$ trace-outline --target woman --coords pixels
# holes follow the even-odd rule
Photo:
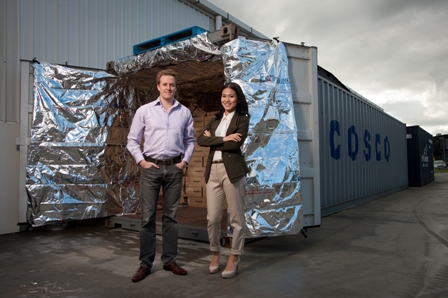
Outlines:
[[[248,105],[241,88],[238,84],[231,82],[224,85],[222,92],[219,111],[206,125],[204,133],[198,137],[198,145],[205,147],[210,147],[210,153],[208,157],[205,173],[207,196],[207,225],[210,248],[213,254],[209,269],[211,274],[218,272],[220,252],[220,244],[222,209],[224,200],[227,200],[228,209],[230,217],[230,224],[233,229],[233,235],[231,252],[225,269],[222,273],[222,278],[230,278],[236,275],[244,245],[245,236],[244,200],[246,181],[245,176],[249,171],[240,148],[247,136],[249,123]]]

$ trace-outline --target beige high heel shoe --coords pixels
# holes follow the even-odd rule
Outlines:
[[[234,266],[233,270],[229,271],[228,270],[224,270],[222,273],[222,277],[225,278],[231,278],[238,274],[238,265],[240,261],[240,257],[238,256],[237,260],[234,264]]]
[[[219,267],[219,263],[220,253],[218,253],[218,265],[214,266],[213,267],[210,263],[209,268],[210,275],[211,274],[213,274],[218,272]]]

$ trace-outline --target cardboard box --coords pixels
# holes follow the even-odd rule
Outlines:
[[[200,108],[194,108],[191,112],[193,117],[195,118],[196,117],[203,117],[208,113],[206,112]]]
[[[188,186],[201,186],[206,183],[204,177],[200,176],[187,176],[185,182],[187,187]]]
[[[201,185],[203,188],[203,195],[205,198],[206,194],[206,186],[205,177],[203,177],[202,180]],[[205,169],[204,170],[205,172]]]
[[[192,156],[197,157],[199,156],[202,157],[204,153],[204,147],[199,146],[196,142],[195,147],[195,149]]]
[[[203,190],[202,186],[186,186],[185,191],[186,194],[188,198],[191,197],[202,198],[203,196]]]
[[[188,200],[188,205],[189,207],[193,207],[206,208],[207,206],[206,198],[200,197],[201,198],[195,197],[190,197],[189,195]]]
[[[201,128],[203,129],[205,127],[204,116],[196,116],[198,117],[193,117],[194,125],[193,123],[194,127],[195,128]]]
[[[194,130],[194,137],[197,138],[202,134],[203,134],[204,128],[202,127],[195,127]]]
[[[191,167],[203,167],[203,157],[201,156],[192,156],[190,159],[188,166]]]
[[[204,177],[205,172],[205,168],[201,167],[188,167],[187,177],[188,176],[193,176],[200,177]]]

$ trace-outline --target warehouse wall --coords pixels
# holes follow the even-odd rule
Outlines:
[[[1,137],[0,148],[0,187],[1,191],[0,198],[0,234],[12,232],[18,230],[18,200],[19,152],[16,146],[16,138],[19,137],[20,122],[19,115],[19,101],[18,97],[20,88],[19,85],[19,54],[18,52],[19,34],[16,17],[18,13],[18,3],[14,1],[0,0],[0,133]]]
[[[198,26],[208,30],[214,30],[214,21],[208,16],[177,0],[141,0],[137,1],[109,0],[84,1],[72,0],[47,1],[35,0],[33,1],[19,1],[20,23],[21,30],[20,39],[21,44],[20,55],[21,59],[31,59],[35,57],[39,60],[56,63],[90,67],[104,69],[106,61],[111,61],[125,56],[132,55],[132,45],[193,26]]]

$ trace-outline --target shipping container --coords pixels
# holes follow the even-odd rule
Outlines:
[[[334,213],[361,203],[407,188],[406,125],[385,113],[382,109],[344,85],[329,72],[320,67],[318,80],[319,90],[318,104],[319,108],[320,144],[320,163],[321,207],[323,216]]]
[[[404,124],[385,113],[378,107],[344,85],[329,72],[317,65],[317,48],[308,46],[285,43],[280,43],[284,48],[287,58],[287,70],[289,78],[272,77],[260,79],[257,84],[284,80],[288,82],[292,99],[298,154],[298,166],[301,206],[297,220],[303,220],[299,226],[306,228],[320,225],[322,216],[328,215],[381,196],[407,188],[406,128]],[[181,225],[179,233],[180,237],[202,240],[206,240],[205,208],[201,208],[201,201],[196,199],[194,210],[189,205],[179,209],[178,218]],[[153,51],[167,51],[173,45],[166,45],[156,49],[148,49],[134,57],[124,57],[108,65],[108,69],[117,64],[133,65],[131,72],[136,73],[151,70],[138,78],[142,79],[145,75],[151,77],[152,66],[140,64],[141,55],[151,56]],[[130,215],[121,210],[121,216],[113,216],[107,221],[110,227],[119,224],[128,229],[139,229],[139,217],[137,213]],[[194,70],[198,73],[202,71],[215,72],[217,81],[223,80],[222,73],[224,69],[220,60],[211,60]],[[22,92],[22,119],[32,119],[30,105],[36,97],[32,92]],[[22,86],[28,86],[28,90],[33,90],[34,78],[30,73],[31,65],[22,64]],[[219,47],[234,40],[225,40],[222,30],[207,35]],[[239,37],[231,26],[226,35],[237,40],[252,41],[244,36]],[[197,198],[204,197],[203,189],[191,188],[187,191]],[[301,232],[297,228],[293,231],[277,231],[256,236],[276,235]],[[220,94],[219,84],[205,88],[205,93]],[[22,124],[23,139],[28,139],[31,123]],[[125,184],[118,192],[126,196],[130,184]],[[22,155],[22,165],[27,164],[29,158]],[[274,41],[253,40],[268,45]],[[179,63],[179,72],[185,71],[183,64]],[[279,213],[279,218],[285,217],[287,213]],[[151,85],[153,82],[143,82],[142,85]],[[288,115],[288,108],[281,111]],[[114,144],[122,148],[125,144]],[[136,168],[130,166],[131,173]],[[271,96],[280,96],[274,92]],[[135,110],[135,106],[126,108]],[[126,76],[127,81],[132,76]],[[269,126],[268,120],[265,127]],[[275,104],[273,100],[270,105]]]
[[[436,134],[433,138],[434,158],[434,160],[444,160],[448,167],[448,134],[444,134],[444,135],[440,134]]]
[[[434,154],[433,139],[432,135],[419,126],[407,126],[407,139],[408,173],[408,178],[409,186],[420,187],[434,181]]]

